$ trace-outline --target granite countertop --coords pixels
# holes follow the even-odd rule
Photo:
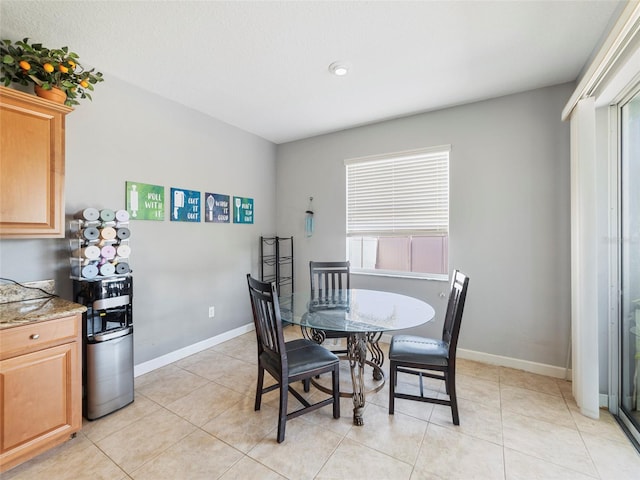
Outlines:
[[[53,290],[53,282],[33,282],[29,284],[30,288],[17,285],[0,285],[0,330],[29,323],[49,320],[86,311],[86,307],[80,304],[69,301],[47,293]]]
[[[49,320],[86,311],[86,307],[82,305],[57,297],[48,297],[50,298],[32,299],[0,304],[0,330],[28,323]]]

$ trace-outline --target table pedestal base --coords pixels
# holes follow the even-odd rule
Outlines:
[[[348,336],[348,356],[350,364],[351,374],[353,385],[353,397],[354,409],[353,424],[360,427],[364,424],[363,413],[365,403],[364,372],[364,368],[367,350],[366,345],[366,334],[362,333],[356,333]]]
[[[360,427],[364,424],[363,413],[365,402],[365,395],[364,370],[365,364],[369,364],[373,366],[373,378],[382,382],[375,391],[380,390],[384,384],[384,374],[381,367],[384,359],[383,353],[378,344],[382,334],[381,332],[371,332],[367,333],[357,333],[351,334],[348,338],[348,357],[350,365],[353,387],[353,395],[354,411],[353,424]],[[371,352],[372,358],[370,362],[366,360],[367,352],[367,348]]]
[[[378,343],[382,335],[381,331],[372,333],[353,333],[348,337],[347,346],[347,356],[341,356],[340,358],[349,362],[353,389],[349,391],[341,389],[340,396],[345,398],[352,397],[354,406],[354,425],[360,426],[364,424],[362,413],[364,409],[366,394],[378,392],[384,387],[385,377],[382,367],[384,359],[384,355]],[[311,379],[311,383],[324,393],[332,394],[331,385],[326,383],[328,379]],[[365,380],[365,366],[371,367],[372,371],[373,382],[369,381],[369,385]],[[367,351],[371,353],[371,358],[367,360]]]

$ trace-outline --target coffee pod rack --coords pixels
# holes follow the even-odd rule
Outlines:
[[[70,278],[78,280],[91,280],[130,275],[132,271],[129,262],[131,252],[130,243],[129,213],[125,210],[99,209],[90,207],[79,211],[69,223],[69,237],[71,273]]]

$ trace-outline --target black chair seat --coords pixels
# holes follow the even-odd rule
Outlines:
[[[399,362],[414,363],[445,366],[448,364],[449,348],[448,344],[441,340],[409,335],[395,335],[389,349],[389,358]]]
[[[299,339],[285,344],[287,354],[289,377],[291,378],[306,374],[305,373],[326,367],[330,367],[339,362],[339,358],[334,354],[325,348],[311,341],[304,339]],[[277,370],[279,367],[280,356],[277,357],[266,350],[261,355],[261,360],[272,369]]]

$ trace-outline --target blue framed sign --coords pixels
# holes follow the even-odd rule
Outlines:
[[[254,202],[252,198],[233,196],[233,213],[234,223],[241,224],[254,224]]]
[[[204,216],[205,222],[224,223],[230,223],[231,214],[230,213],[230,196],[228,195],[212,193],[207,192],[204,196],[205,198],[205,206],[204,204],[205,211]]]
[[[180,189],[172,187],[171,190],[171,221],[196,222],[200,222],[200,192],[190,190]]]

